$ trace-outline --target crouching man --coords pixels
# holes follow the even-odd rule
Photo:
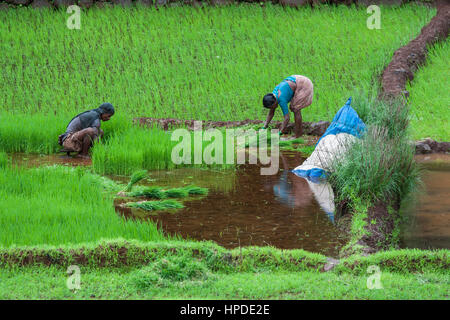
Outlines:
[[[114,113],[114,107],[109,103],[104,103],[99,107],[79,114],[72,119],[69,123],[64,134],[60,135],[58,139],[59,144],[64,147],[64,151],[69,152],[78,152],[78,156],[85,158],[89,157],[88,153],[93,144],[93,142],[103,135],[103,131],[100,128],[101,121],[108,121]]]

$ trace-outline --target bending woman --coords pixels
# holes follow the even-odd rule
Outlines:
[[[313,95],[313,85],[310,79],[301,75],[293,75],[288,77],[275,87],[272,93],[266,94],[263,98],[263,107],[270,109],[266,122],[263,128],[267,128],[273,118],[277,106],[280,105],[284,116],[284,120],[280,129],[283,134],[290,121],[289,108],[294,114],[295,124],[295,137],[297,138],[302,135],[302,120],[301,109],[308,107],[312,103]],[[290,105],[288,110],[288,102]]]

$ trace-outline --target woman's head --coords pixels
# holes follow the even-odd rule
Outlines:
[[[272,93],[267,93],[263,98],[263,106],[266,108],[271,108],[275,105],[277,101],[275,95]]]
[[[98,110],[99,110],[102,121],[108,121],[113,114],[114,116],[115,111],[113,105],[110,103],[103,103],[103,104],[99,106]]]

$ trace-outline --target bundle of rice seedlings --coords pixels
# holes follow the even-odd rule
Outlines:
[[[184,188],[173,188],[166,190],[165,193],[168,198],[183,198],[188,196],[189,194],[188,190],[187,190]]]
[[[129,193],[128,192],[128,196],[134,197],[138,197],[140,196],[155,199],[163,199],[167,197],[165,192],[163,191],[161,187],[141,187]]]
[[[138,208],[149,211],[156,211],[174,209],[179,209],[184,207],[185,206],[181,203],[175,200],[163,200],[161,201],[152,201],[132,202],[126,203],[125,206],[134,208]]]
[[[130,179],[130,181],[126,187],[123,191],[128,192],[130,192],[133,186],[138,182],[144,179],[147,175],[147,171],[145,170],[140,170],[142,171],[137,171],[133,173]]]
[[[208,193],[208,189],[192,185],[193,186],[187,186],[182,189],[185,189],[188,193],[190,195],[207,195]]]

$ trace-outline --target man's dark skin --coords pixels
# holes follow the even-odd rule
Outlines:
[[[294,111],[295,124],[295,138],[298,138],[303,134],[302,129],[302,119],[301,110],[300,109]],[[265,123],[263,127],[265,129],[266,129],[272,120],[274,116],[275,111],[278,105],[278,102],[276,102],[268,109],[270,109]],[[280,132],[284,134],[286,132],[284,132],[290,120],[290,116],[289,113],[284,116],[284,120],[280,128]]]
[[[88,155],[89,150],[92,146],[93,142],[95,136],[102,137],[104,132],[100,129],[94,128],[89,128],[86,132],[82,138],[82,149],[78,156],[82,158],[89,158],[89,153]],[[100,115],[100,119],[103,121],[109,121],[112,115],[107,113],[105,113]]]

